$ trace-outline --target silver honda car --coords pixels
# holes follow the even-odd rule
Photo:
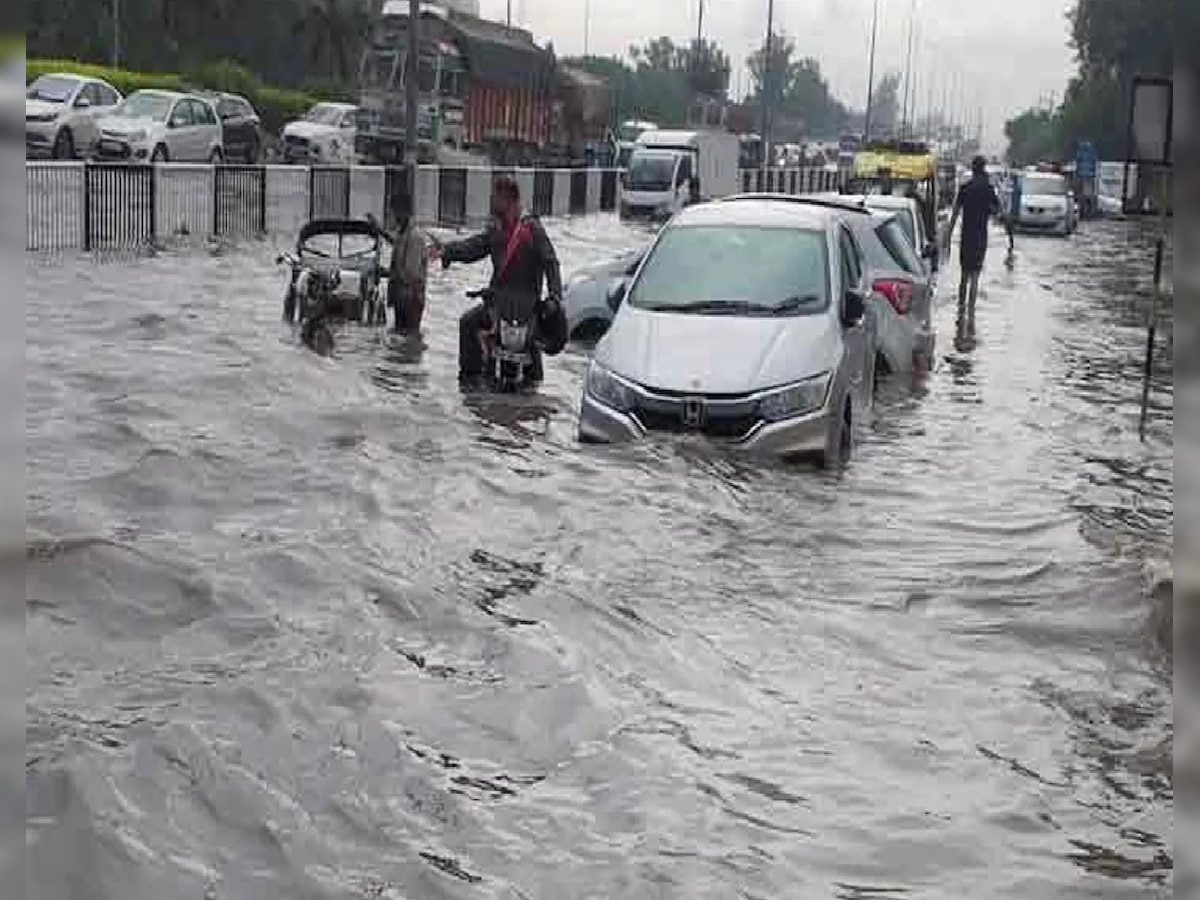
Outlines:
[[[620,305],[611,327],[597,345],[584,385],[579,430],[582,441],[611,442],[640,438],[651,432],[692,433],[742,448],[784,457],[807,456],[828,467],[848,460],[859,415],[873,400],[874,331],[867,310],[870,289],[864,255],[841,209],[792,202],[783,197],[734,197],[685,208],[662,230],[633,278],[614,287]]]

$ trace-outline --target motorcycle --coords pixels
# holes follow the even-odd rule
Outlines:
[[[537,345],[537,298],[524,292],[499,292],[490,287],[466,292],[468,298],[483,300],[486,314],[480,336],[484,354],[484,371],[497,389],[503,392],[515,392],[533,384],[534,367],[539,349]]]

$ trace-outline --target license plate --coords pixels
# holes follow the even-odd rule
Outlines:
[[[118,153],[123,152],[124,146],[121,142],[109,139],[104,139],[100,141],[100,149],[104,151],[114,152]]]

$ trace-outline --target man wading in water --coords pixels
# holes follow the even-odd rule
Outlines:
[[[396,228],[395,236],[383,235],[393,246],[388,284],[388,304],[393,308],[395,317],[394,330],[398,333],[415,334],[419,333],[426,301],[429,247],[425,235],[411,220],[411,198],[405,194],[398,194],[392,202]]]
[[[962,216],[962,230],[960,238],[960,258],[961,278],[958,295],[960,320],[965,309],[969,323],[973,326],[979,279],[986,255],[989,218],[1002,214],[1002,208],[998,197],[986,173],[986,158],[977,155],[971,162],[972,178],[959,189],[954,205],[948,232],[948,239],[952,237],[960,212]]]

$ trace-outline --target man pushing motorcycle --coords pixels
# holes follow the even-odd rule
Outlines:
[[[561,306],[562,286],[560,266],[554,247],[539,220],[523,213],[518,185],[512,178],[502,177],[495,180],[491,201],[491,222],[485,230],[462,240],[443,243],[432,241],[431,257],[441,259],[444,269],[454,262],[474,263],[490,256],[493,267],[489,288],[498,292],[528,292],[538,304],[537,325],[538,343],[547,354],[556,355],[566,343],[566,318]],[[459,380],[470,380],[484,375],[485,357],[481,335],[491,328],[486,305],[481,302],[460,317]],[[535,351],[530,380],[541,383],[543,377],[541,354]],[[547,288],[546,300],[540,300],[544,280]]]

